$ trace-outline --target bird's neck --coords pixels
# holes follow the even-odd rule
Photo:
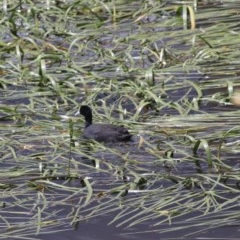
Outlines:
[[[85,127],[87,127],[91,125],[92,125],[92,118],[85,118]]]

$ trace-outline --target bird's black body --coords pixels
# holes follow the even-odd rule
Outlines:
[[[125,127],[111,124],[93,124],[92,121],[92,113],[91,108],[85,105],[82,105],[80,109],[80,114],[82,114],[85,118],[85,127],[83,135],[85,139],[93,139],[97,141],[104,142],[112,142],[123,141],[127,141],[131,140],[131,135]]]

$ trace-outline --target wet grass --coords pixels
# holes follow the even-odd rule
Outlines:
[[[226,218],[229,225],[239,226],[239,215],[238,211],[240,186],[239,167],[239,104],[232,100],[239,87],[239,16],[236,8],[238,4],[231,1],[190,1],[186,6],[180,2],[169,3],[162,1],[58,1],[54,3],[47,1],[11,1],[3,0],[0,29],[1,33],[0,85],[1,89],[0,107],[1,203],[0,238],[14,237],[20,239],[35,239],[34,234],[55,232],[75,228],[83,221],[99,216],[112,215],[112,224],[126,227],[139,226],[142,232],[154,231],[160,233],[184,229],[186,236],[226,225]],[[81,104],[89,104],[93,109],[95,122],[108,122],[127,126],[134,135],[134,141],[126,144],[108,145],[95,142],[86,143],[81,137],[84,120],[73,116]],[[137,232],[125,230],[129,235]]]

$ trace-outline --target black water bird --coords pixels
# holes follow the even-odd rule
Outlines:
[[[80,107],[80,109],[79,113],[85,117],[85,128],[83,133],[83,137],[87,139],[93,139],[100,142],[110,142],[127,141],[131,140],[131,135],[125,127],[111,124],[93,124],[92,121],[92,111],[90,107],[85,105],[84,105]]]

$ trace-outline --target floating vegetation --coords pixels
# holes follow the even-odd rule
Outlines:
[[[14,238],[19,239],[38,239],[38,235],[70,230],[89,219],[111,215],[111,224],[127,229],[124,234],[155,232],[159,234],[183,230],[182,236],[192,236],[229,224],[239,231],[240,171],[239,153],[240,113],[238,100],[239,82],[239,15],[236,1],[223,0],[181,1],[88,1],[60,1],[2,0],[0,31],[1,35],[0,86],[1,90],[0,107],[0,133],[1,189],[0,239]],[[107,122],[126,126],[135,137],[130,143],[104,144],[93,141],[87,142],[81,137],[85,119],[73,115],[83,103],[92,107],[96,122]]]

